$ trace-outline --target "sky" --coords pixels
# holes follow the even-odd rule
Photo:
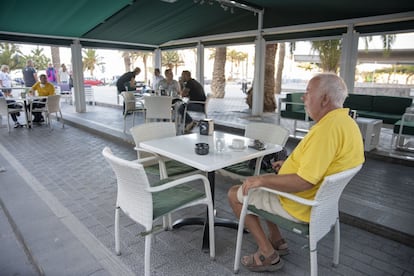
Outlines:
[[[97,49],[97,55],[103,57],[104,67],[105,72],[101,72],[101,69],[95,70],[94,74],[97,78],[101,78],[105,77],[110,79],[114,76],[122,75],[125,71],[124,66],[123,59],[119,50],[101,50]],[[406,33],[404,34],[397,34],[397,38],[392,47],[392,49],[414,49],[414,33]],[[308,55],[312,53],[309,41],[305,41],[303,42],[296,42],[296,47],[295,54],[304,55]],[[69,47],[60,47],[60,53],[61,63],[65,63],[67,65],[71,65],[71,51]],[[373,42],[370,42],[369,49],[382,49],[382,41],[380,36],[374,36]],[[243,46],[233,47],[240,51],[245,51],[249,53],[249,56],[254,57],[254,48],[253,44],[248,46]],[[21,51],[25,54],[29,54],[31,50],[37,47],[36,45],[27,45],[19,44]],[[45,55],[51,59],[50,47],[46,46],[45,45],[44,50]],[[360,50],[365,48],[365,46],[362,39],[360,39],[359,46]],[[213,69],[211,68],[205,68],[206,76],[210,74],[206,73]],[[84,72],[85,77],[90,77],[89,72]],[[143,74],[139,74],[142,76],[138,76],[137,80],[143,79]],[[188,61],[192,64],[194,61]],[[147,65],[152,67],[152,64]],[[143,66],[139,64],[136,66]]]

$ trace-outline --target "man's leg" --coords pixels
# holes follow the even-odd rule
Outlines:
[[[245,221],[245,225],[253,236],[259,248],[260,253],[266,257],[272,255],[274,251],[273,247],[263,230],[261,226],[260,221],[258,217],[253,215],[246,215]],[[230,188],[228,195],[229,202],[232,208],[235,215],[240,219],[241,208],[242,210],[242,203],[238,200],[237,196],[237,192],[240,186],[238,185]],[[260,259],[258,259],[258,255],[255,254],[256,263],[261,263]]]

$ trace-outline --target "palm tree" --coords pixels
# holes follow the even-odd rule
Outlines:
[[[267,44],[266,47],[265,59],[266,61],[265,67],[264,88],[264,101],[263,112],[274,112],[276,108],[275,95],[274,97],[275,83],[275,58],[278,46],[278,44]],[[252,102],[253,92],[252,88],[250,88],[247,95],[246,102],[251,110],[252,107]]]
[[[279,43],[278,46],[278,58],[276,74],[275,85],[275,94],[280,94],[282,89],[282,76],[284,65],[285,53],[286,47],[285,43]]]
[[[225,70],[226,56],[227,48],[225,47],[219,47],[215,49],[215,53],[210,56],[210,58],[214,58],[214,65],[212,81],[211,86],[212,96],[216,98],[224,98],[225,94],[225,83],[226,85]]]
[[[151,54],[148,52],[144,52],[138,51],[136,52],[132,52],[132,59],[133,63],[140,58],[141,58],[144,65],[143,72],[144,70],[144,81],[147,82],[148,78],[148,72],[147,67],[148,69],[147,62],[149,56],[150,58]]]
[[[321,64],[320,65],[324,72],[333,72],[337,73],[339,68],[339,64],[341,53],[341,42],[338,38],[334,40],[312,41],[312,49],[318,51]]]
[[[31,50],[31,54],[24,57],[25,62],[30,59],[33,61],[34,65],[34,67],[38,70],[46,69],[48,65],[49,62],[50,64],[50,60],[48,57],[47,58],[43,52],[44,49],[37,46],[36,48]]]
[[[51,49],[52,63],[54,67],[58,72],[59,70],[59,68],[61,64],[60,59],[60,54],[59,47],[57,47],[51,46]]]
[[[0,64],[7,64],[11,70],[23,68],[25,65],[24,60],[20,57],[22,56],[22,52],[20,51],[19,46],[12,43],[0,43]]]
[[[125,69],[126,72],[131,71],[131,64],[132,66],[131,58],[131,54],[132,52],[127,51],[123,51],[122,54],[122,58],[123,56]]]
[[[184,65],[184,62],[182,58],[177,51],[163,51],[162,54],[162,66],[166,67],[170,69],[175,69],[174,72],[175,75],[177,75],[177,70],[179,66]]]
[[[84,50],[83,51],[83,69],[84,71],[88,70],[90,71],[90,75],[93,76],[93,72],[95,69],[95,67],[97,67],[104,64],[105,63],[101,61],[102,59],[102,57],[98,56],[95,49],[86,49]]]

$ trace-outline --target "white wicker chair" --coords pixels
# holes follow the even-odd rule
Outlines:
[[[32,113],[36,112],[40,112],[45,113],[46,117],[47,123],[48,124],[50,129],[52,129],[51,119],[50,114],[55,113],[57,121],[59,117],[58,112],[60,116],[60,120],[62,124],[62,128],[64,127],[64,123],[63,118],[60,107],[60,101],[61,95],[51,95],[46,98],[46,102],[45,102],[41,100],[34,100],[31,102],[31,106],[30,110],[31,112],[29,117],[32,118]],[[33,104],[37,103],[44,104],[44,107],[39,107],[35,108],[34,109]],[[30,120],[30,121],[32,125],[32,120]]]
[[[215,254],[214,222],[212,198],[208,179],[202,175],[192,175],[184,178],[173,180],[167,180],[151,185],[141,164],[137,162],[124,160],[113,155],[109,148],[105,147],[102,153],[111,166],[117,178],[117,195],[115,217],[115,248],[116,254],[120,255],[119,222],[119,210],[121,209],[130,218],[145,228],[141,235],[145,236],[145,276],[150,275],[150,270],[151,242],[153,234],[157,232],[157,228],[154,224],[158,219],[175,211],[185,208],[200,204],[207,205],[208,209],[208,217],[210,245],[210,258],[214,260]],[[201,184],[205,190],[195,189],[190,187]]]
[[[10,132],[10,121],[9,114],[16,114],[23,111],[22,108],[10,108],[8,104],[6,99],[2,97],[0,97],[0,117],[2,117],[2,119],[7,119],[8,132]]]
[[[146,112],[145,114],[145,118],[146,122],[148,122],[152,120],[162,120],[167,119],[165,120],[171,121],[172,113],[172,97],[166,96],[156,96],[150,95],[152,96],[145,96],[144,99]]]
[[[263,142],[268,143],[277,144],[284,147],[289,137],[289,130],[279,125],[268,123],[259,123],[256,122],[247,124],[245,131],[245,137],[253,139],[258,139]],[[246,177],[254,175],[258,175],[261,173],[260,166],[264,156],[256,159],[256,163],[255,170],[249,169],[246,162],[237,164],[224,168],[219,171],[222,175],[231,177],[231,178],[243,181]]]
[[[135,120],[135,113],[141,112],[145,112],[145,108],[144,103],[141,99],[137,99],[134,94],[133,92],[129,92],[125,91],[120,94],[123,98],[125,106],[124,115],[123,114],[124,120],[124,125],[123,130],[125,134],[126,128],[126,119],[128,114],[132,112],[132,126],[134,126]]]
[[[238,273],[240,263],[240,259],[245,217],[247,213],[259,216],[267,220],[271,221],[279,226],[308,237],[309,241],[311,276],[318,276],[317,249],[317,242],[321,239],[329,232],[334,225],[335,231],[333,254],[333,265],[339,264],[340,236],[340,230],[338,204],[342,191],[357,172],[361,169],[362,165],[358,166],[326,177],[325,178],[316,195],[314,200],[307,200],[289,193],[286,193],[275,190],[264,188],[259,188],[283,197],[285,197],[302,204],[313,207],[311,208],[310,224],[301,223],[297,223],[276,215],[258,209],[247,203],[250,193],[244,197],[239,223],[235,256],[234,272]]]

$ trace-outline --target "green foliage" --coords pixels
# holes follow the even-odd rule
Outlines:
[[[313,41],[312,42],[312,49],[318,51],[323,71],[328,72],[337,72],[339,68],[339,64],[341,52],[341,43],[338,39],[336,40]]]
[[[9,66],[10,70],[21,69],[25,66],[25,62],[22,56],[22,52],[20,51],[19,46],[12,43],[0,43],[0,65],[4,64]]]
[[[93,76],[93,73],[96,67],[106,64],[102,61],[103,58],[97,55],[97,54],[95,49],[84,49],[83,52],[83,69],[84,71],[88,70],[90,71],[90,75]]]
[[[163,51],[162,54],[162,66],[172,69],[179,66],[184,65],[184,62],[182,58],[177,51]]]
[[[28,60],[32,60],[35,68],[38,70],[42,70],[48,68],[48,63],[52,62],[50,60],[43,52],[44,49],[38,46],[34,49],[32,49],[30,54],[25,56],[23,56],[24,62],[24,66],[26,65],[26,61]]]

